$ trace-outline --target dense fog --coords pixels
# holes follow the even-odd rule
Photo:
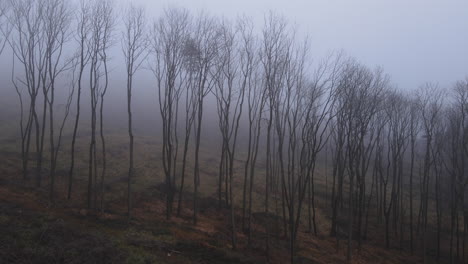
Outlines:
[[[198,230],[202,235],[215,236],[215,243],[246,254],[276,263],[295,262],[310,246],[308,239],[330,239],[341,259],[361,261],[361,245],[381,246],[388,253],[398,247],[404,262],[410,259],[458,262],[466,260],[468,229],[468,90],[468,4],[460,2],[292,1],[187,1],[48,0],[0,0],[0,142],[5,163],[1,167],[0,191],[9,192],[21,187],[44,198],[50,210],[71,208],[83,216],[124,217],[128,226],[139,226],[144,221],[157,219],[171,225],[175,217],[183,224],[198,228],[212,221],[219,221],[221,228],[212,232]],[[347,241],[345,255],[339,253],[340,239]],[[166,257],[179,252],[175,246]],[[255,244],[259,252],[249,252]]]

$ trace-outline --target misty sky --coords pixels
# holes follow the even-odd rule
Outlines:
[[[193,11],[204,9],[215,15],[223,15],[229,18],[235,18],[239,13],[252,16],[260,27],[264,14],[271,10],[284,15],[290,21],[297,24],[300,32],[310,35],[312,56],[316,58],[323,56],[330,51],[343,49],[347,53],[370,67],[378,65],[383,66],[386,72],[391,75],[393,83],[402,89],[414,89],[426,81],[438,82],[442,87],[451,86],[455,81],[468,76],[468,1],[464,0],[283,0],[136,0],[132,1],[146,6],[149,13],[159,14],[162,7],[173,6],[181,6]]]
[[[115,0],[121,7],[115,6],[118,11],[130,1],[137,5],[144,5],[149,20],[159,17],[163,9],[169,7],[186,7],[194,15],[203,9],[213,15],[234,19],[239,15],[250,16],[260,31],[265,16],[270,10],[287,18],[291,24],[295,24],[300,34],[309,36],[311,47],[310,51],[312,59],[319,60],[331,52],[344,50],[347,55],[354,57],[359,61],[369,67],[382,66],[387,74],[391,76],[392,83],[403,90],[414,90],[426,82],[437,82],[443,88],[451,88],[455,82],[468,76],[468,0],[283,0]],[[115,107],[125,103],[125,84],[123,60],[119,42],[117,40],[111,52],[111,77],[113,84],[109,96],[118,100]],[[0,104],[17,104],[16,94],[11,84],[11,50],[7,49],[0,57]],[[140,98],[156,108],[156,93],[153,75],[148,71],[138,72],[136,99]],[[114,35],[119,36],[121,28]],[[72,47],[77,43],[69,43]]]

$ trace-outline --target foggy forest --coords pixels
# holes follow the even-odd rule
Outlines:
[[[371,65],[347,52],[346,47],[321,54],[314,52],[314,31],[304,33],[304,27],[278,10],[263,9],[261,19],[238,13],[232,17],[200,8],[196,10],[176,5],[160,5],[157,15],[137,1],[90,0],[0,0],[0,217],[0,263],[468,263],[468,76],[453,80],[448,84],[432,81],[430,75],[416,86],[402,88],[384,66]]]

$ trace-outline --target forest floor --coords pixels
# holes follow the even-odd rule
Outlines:
[[[125,213],[126,208],[125,199],[110,200],[104,213],[85,210],[83,204],[84,196],[77,194],[72,200],[60,199],[53,207],[48,204],[47,187],[38,189],[23,181],[3,177],[0,184],[0,263],[267,263],[265,247],[265,217],[260,213],[254,213],[254,235],[252,248],[247,248],[245,234],[238,229],[238,249],[232,249],[230,241],[231,234],[228,209],[217,210],[217,199],[210,197],[203,197],[200,202],[200,212],[197,226],[192,224],[190,202],[188,199],[183,206],[181,217],[174,216],[168,221],[165,216],[165,205],[157,186],[135,194],[133,216],[130,223]],[[346,263],[346,240],[340,241],[340,251],[336,250],[336,239],[328,236],[325,229],[316,236],[305,231],[305,226],[299,233],[298,257],[296,263]],[[361,249],[354,248],[352,263],[418,263],[419,259],[397,249],[388,250],[376,243],[366,241]],[[289,263],[287,238],[273,231],[270,238],[270,263]],[[237,225],[240,226],[240,211],[237,211]],[[57,190],[64,190],[63,186],[59,182]],[[58,192],[58,197],[64,197],[65,193]]]
[[[259,232],[251,249],[246,249],[244,233],[238,232],[239,245],[237,250],[233,250],[230,244],[229,214],[227,210],[218,211],[214,208],[203,208],[197,226],[192,225],[188,210],[184,210],[183,217],[172,217],[169,221],[165,219],[163,201],[141,196],[136,203],[133,219],[129,222],[125,214],[115,212],[115,208],[102,213],[87,210],[61,203],[53,207],[48,207],[45,193],[11,183],[7,185],[2,181],[0,187],[0,263],[266,263],[263,234]],[[315,236],[306,232],[299,232],[300,246],[296,263],[346,263],[346,241],[341,241],[341,252],[336,252],[336,240],[324,235]],[[360,251],[356,248],[352,263],[417,263],[418,259],[396,250],[389,250],[376,246],[366,244]],[[271,238],[271,263],[288,263],[287,240],[283,237]]]
[[[288,240],[280,229],[282,219],[263,213],[263,176],[261,170],[257,174],[253,197],[253,240],[251,248],[247,247],[247,237],[241,228],[241,210],[243,162],[237,161],[234,169],[239,172],[235,178],[234,185],[238,246],[234,250],[231,245],[230,210],[226,208],[218,209],[218,201],[216,197],[218,161],[212,146],[201,149],[201,193],[198,225],[192,223],[191,173],[188,173],[180,217],[173,215],[170,220],[166,220],[163,182],[158,145],[150,136],[136,137],[136,176],[133,182],[133,215],[130,222],[127,217],[126,188],[127,139],[122,131],[113,131],[107,135],[108,159],[108,170],[106,178],[104,212],[86,209],[87,160],[87,137],[84,132],[77,138],[77,166],[72,200],[66,198],[69,150],[65,145],[61,153],[57,169],[56,202],[50,207],[48,200],[48,170],[47,155],[44,163],[43,186],[36,188],[32,178],[25,180],[21,179],[20,160],[18,142],[6,133],[0,136],[0,263],[289,263]],[[306,223],[302,224],[298,234],[297,255],[295,263],[346,263],[347,243],[344,236],[337,245],[337,239],[328,235],[330,227],[329,210],[329,184],[320,169],[316,178],[318,235],[309,232]],[[369,225],[369,240],[364,241],[360,250],[354,240],[352,263],[422,263],[420,257],[411,256],[408,251],[397,248],[385,249],[381,227]],[[271,225],[269,235],[270,255],[266,256],[266,237],[265,227]],[[31,157],[30,168],[35,169],[34,157]],[[178,205],[174,202],[174,213]]]

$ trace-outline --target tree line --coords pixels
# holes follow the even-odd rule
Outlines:
[[[84,0],[71,2],[63,0],[8,0],[0,2],[0,54],[6,46],[13,52],[11,81],[18,96],[20,115],[19,125],[22,178],[34,180],[38,187],[44,184],[42,176],[45,165],[49,168],[48,184],[50,205],[54,205],[57,158],[63,144],[70,144],[67,199],[71,199],[74,190],[76,142],[83,99],[90,102],[91,118],[88,150],[87,209],[105,211],[106,147],[103,110],[110,79],[110,48],[119,47],[125,63],[129,145],[127,205],[129,220],[132,215],[132,181],[135,176],[132,113],[132,93],[135,75],[145,67],[152,72],[162,123],[158,124],[162,131],[161,160],[164,178],[167,219],[180,216],[186,180],[193,179],[193,225],[198,222],[200,175],[200,150],[205,105],[209,96],[215,98],[219,131],[221,135],[217,185],[218,209],[229,208],[232,248],[237,248],[237,232],[246,233],[248,247],[252,246],[253,232],[263,233],[266,256],[270,257],[270,244],[282,236],[288,238],[291,264],[295,259],[299,229],[306,228],[312,236],[324,231],[336,239],[337,250],[341,240],[346,240],[348,261],[368,238],[369,229],[385,235],[385,245],[418,254],[426,261],[430,249],[435,251],[435,257],[439,260],[446,240],[445,227],[449,226],[449,258],[451,263],[463,263],[467,258],[466,240],[468,225],[467,189],[468,178],[465,166],[468,156],[468,79],[460,81],[448,90],[428,82],[411,92],[397,89],[382,68],[371,69],[343,53],[333,53],[312,66],[310,53],[311,45],[281,16],[271,13],[265,16],[263,28],[257,29],[249,17],[241,17],[234,21],[202,13],[195,15],[183,8],[166,8],[158,18],[150,21],[143,8],[130,5],[120,14],[111,0]],[[317,230],[317,171],[324,166],[322,156],[331,160],[331,196],[326,195],[330,230]],[[262,210],[273,221],[267,221],[262,230],[254,230],[253,206],[254,186],[257,178],[263,181]],[[67,90],[64,115],[54,114],[57,90]],[[242,204],[235,204],[235,177],[242,178]],[[239,149],[239,127],[246,125],[248,136],[246,149]],[[70,143],[62,137],[67,121],[71,121],[73,130]],[[236,170],[234,162],[242,159],[243,170]],[[83,89],[89,89],[90,98],[82,98]],[[45,151],[49,152],[49,165],[44,164]],[[59,78],[70,80],[66,85],[58,82]],[[237,224],[236,209],[242,213]],[[186,163],[193,158],[193,168]],[[75,117],[70,115],[75,107]],[[188,154],[193,147],[193,157]]]

